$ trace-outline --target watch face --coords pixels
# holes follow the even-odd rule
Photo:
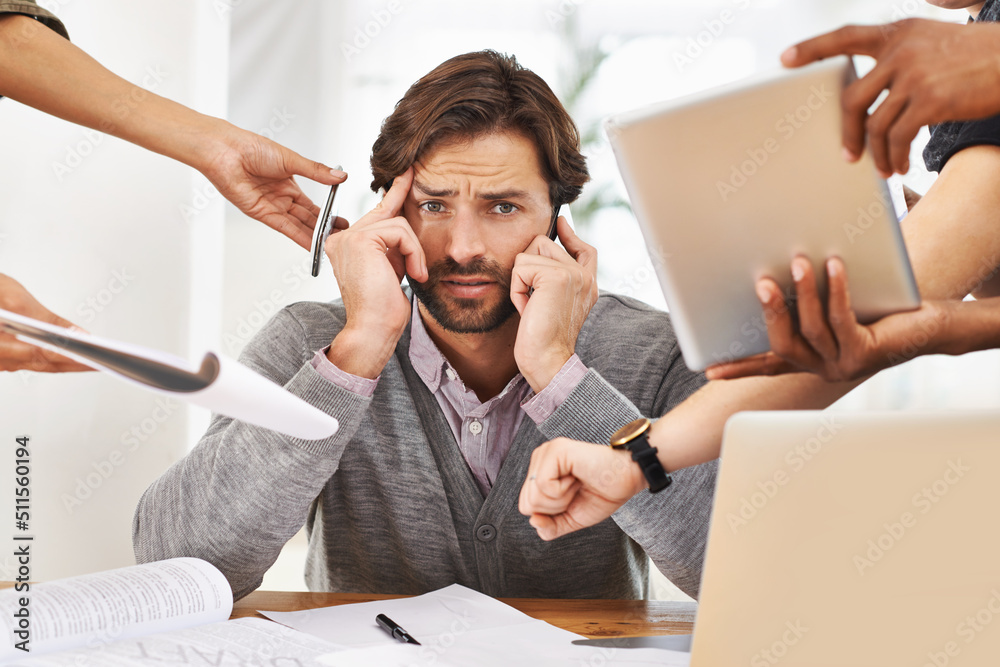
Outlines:
[[[651,423],[649,419],[643,417],[635,420],[622,427],[611,436],[609,444],[613,447],[621,447],[638,437],[650,427]]]

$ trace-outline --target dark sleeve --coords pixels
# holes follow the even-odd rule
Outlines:
[[[931,171],[940,172],[951,157],[965,148],[982,145],[1000,146],[1000,115],[985,119],[972,121],[944,123],[932,129],[932,136],[923,153],[926,166]]]
[[[63,23],[52,13],[38,6],[34,0],[0,0],[0,15],[5,14],[21,14],[32,17],[39,21],[65,38],[69,40],[69,35]]]

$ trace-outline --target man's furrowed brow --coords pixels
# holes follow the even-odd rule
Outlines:
[[[525,199],[530,198],[530,194],[527,190],[513,189],[506,190],[495,192],[484,192],[478,194],[478,198],[489,201],[520,199]]]
[[[415,180],[413,183],[413,187],[429,197],[453,197],[457,195],[457,191],[453,189],[435,189],[420,182]]]

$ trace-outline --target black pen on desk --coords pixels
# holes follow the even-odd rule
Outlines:
[[[383,614],[376,615],[376,623],[381,627],[395,639],[402,642],[419,645],[421,644],[400,626]]]

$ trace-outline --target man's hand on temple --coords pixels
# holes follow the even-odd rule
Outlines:
[[[1000,113],[1000,26],[988,24],[966,26],[921,19],[908,19],[897,23],[875,26],[848,26],[794,45],[781,56],[785,66],[797,67],[838,55],[868,55],[879,61],[873,70],[847,88],[843,97],[843,144],[850,158],[856,161],[864,151],[866,133],[875,164],[884,174],[908,172],[910,144],[922,126],[953,120],[973,120]],[[869,117],[868,110],[885,88],[890,93]]]
[[[519,498],[519,512],[530,517],[530,522],[543,540],[552,540],[564,535],[596,524],[608,518],[630,498],[648,486],[645,479],[628,451],[558,437],[536,448],[532,455],[527,478],[522,487]]]
[[[597,251],[578,237],[564,218],[560,217],[557,222],[557,231],[566,251],[548,237],[540,235],[516,258],[511,279],[511,299],[521,317],[514,349],[515,360],[522,374],[536,393],[542,391],[574,353],[577,336],[598,296],[596,276],[597,266]]]
[[[325,248],[334,270],[346,311],[347,323],[335,339],[328,353],[329,360],[343,371],[363,377],[376,378],[391,355],[410,318],[412,306],[399,286],[405,272],[412,279],[422,282],[428,277],[424,252],[408,221],[399,214],[411,186],[413,173],[412,167],[394,180],[392,187],[377,206],[348,229],[331,235]]]
[[[73,372],[94,370],[89,367],[57,354],[28,343],[22,342],[12,335],[0,332],[0,371],[28,370],[42,372]],[[0,308],[58,326],[66,328],[75,327],[72,323],[51,312],[35,299],[19,282],[8,276],[0,273]]]

